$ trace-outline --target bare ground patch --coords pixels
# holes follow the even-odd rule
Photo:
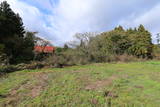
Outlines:
[[[84,69],[81,69],[72,71],[70,72],[74,73],[78,73],[83,72],[87,72],[89,70]]]
[[[40,92],[47,86],[48,75],[45,73],[38,73],[40,74],[35,74],[35,76],[39,81],[36,85],[32,87],[30,95],[33,97],[39,96]]]
[[[134,86],[135,88],[144,89],[144,86],[138,85]]]
[[[92,83],[86,86],[85,89],[88,90],[94,90],[102,88],[106,86],[108,86],[112,84],[114,80],[115,80],[119,77],[115,75],[112,76],[106,79]]]
[[[31,75],[33,80],[36,80],[36,83],[34,84],[31,83],[34,81],[30,80],[27,80],[22,83],[20,87],[17,87],[11,90],[9,94],[8,94],[6,98],[7,100],[4,104],[4,107],[5,107],[5,105],[10,105],[15,106],[17,105],[19,101],[24,100],[22,99],[26,97],[30,97],[34,98],[40,95],[41,91],[45,89],[47,85],[48,76],[47,73],[32,73]],[[25,90],[27,90],[26,92],[22,92]]]

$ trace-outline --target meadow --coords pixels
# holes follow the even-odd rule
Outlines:
[[[116,63],[102,63],[92,64],[80,66],[76,66],[61,68],[49,68],[33,70],[27,70],[19,71],[7,74],[1,77],[0,78],[0,107],[159,107],[160,103],[160,61],[148,61],[146,62],[140,62],[120,63],[122,62]]]

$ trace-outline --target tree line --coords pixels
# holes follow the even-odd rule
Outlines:
[[[62,51],[55,52],[55,54],[58,58],[57,63],[70,65],[79,63],[80,64],[106,62],[118,61],[122,56],[124,59],[131,58],[127,60],[142,59],[152,59],[154,56],[153,50],[154,50],[155,45],[152,43],[151,34],[143,25],[141,25],[137,28],[133,28],[135,29],[130,28],[126,30],[121,26],[117,27],[111,31],[101,33],[97,34],[93,33],[77,33],[75,36],[75,41],[70,42],[67,46],[65,45],[63,49],[60,50]],[[51,59],[54,60],[54,59],[55,58]]]
[[[130,58],[132,58],[128,56],[131,56],[135,58],[144,59],[150,59],[154,58],[154,52],[160,52],[158,51],[154,51],[159,49],[160,48],[156,45],[152,43],[151,34],[143,25],[141,25],[136,28],[133,28],[125,29],[121,26],[116,27],[116,28],[111,31],[100,33],[77,33],[75,36],[75,41],[70,42],[64,45],[64,47],[57,47],[54,53],[46,58],[42,58],[49,64],[50,63],[53,65],[57,64],[62,65],[67,65],[82,64],[98,62],[107,62],[116,61],[116,58],[118,58],[125,55],[125,57]],[[35,56],[34,49],[35,44],[37,40],[44,40],[37,37],[35,37],[36,32],[29,32],[25,31],[25,28],[22,21],[21,17],[17,14],[13,12],[9,5],[6,1],[5,1],[0,4],[0,57],[2,56],[6,56],[9,61],[10,64],[14,64],[28,62],[33,60]]]

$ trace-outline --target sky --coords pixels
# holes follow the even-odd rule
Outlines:
[[[102,32],[111,30],[118,25],[122,25],[126,29],[130,27],[136,27],[142,24],[152,33],[153,41],[154,43],[156,34],[160,32],[160,0],[6,0],[10,5],[13,10],[17,13],[19,13],[23,20],[26,30],[31,31],[37,31],[39,36],[46,39],[50,41],[57,46],[61,46],[65,43],[69,41],[73,40],[75,33],[94,32]]]

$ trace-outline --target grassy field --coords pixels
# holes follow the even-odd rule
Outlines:
[[[60,69],[47,69],[35,70],[29,71],[29,70],[14,72],[0,78],[0,107],[160,107],[160,62],[156,61],[151,61],[147,62],[122,63],[109,64],[105,63],[95,64],[80,66],[68,67]]]

